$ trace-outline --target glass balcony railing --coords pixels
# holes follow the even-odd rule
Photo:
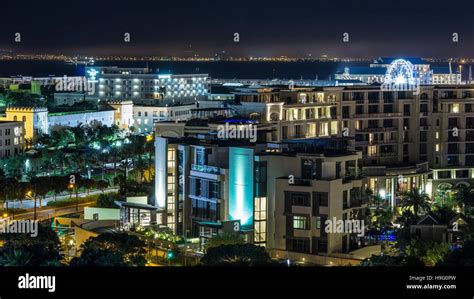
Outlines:
[[[205,173],[214,174],[221,174],[220,168],[218,167],[211,166],[205,165],[200,165],[192,164],[191,166],[191,170]]]

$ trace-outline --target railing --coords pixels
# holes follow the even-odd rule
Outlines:
[[[358,114],[357,117],[362,118],[390,118],[390,117],[394,118],[401,117],[402,115],[402,113],[396,112],[394,113],[382,113],[364,114]]]
[[[376,127],[374,128],[364,128],[356,130],[356,132],[382,132],[393,131],[397,131],[397,128],[395,127]]]
[[[311,186],[311,180],[307,179],[296,178],[288,184],[290,185],[301,186]]]
[[[221,174],[221,171],[219,167],[210,166],[206,165],[200,165],[192,164],[191,166],[191,170],[196,171],[212,174]]]
[[[362,176],[360,175],[356,176],[354,175],[352,176],[346,176],[342,178],[342,182],[345,184],[346,183],[348,183],[355,180],[361,180],[362,178]]]

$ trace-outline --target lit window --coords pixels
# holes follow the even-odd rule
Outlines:
[[[316,217],[316,228],[319,229],[321,228],[321,217],[317,216],[319,217]]]
[[[306,216],[293,216],[293,228],[296,229],[302,229],[306,230],[309,229],[309,224],[308,217]]]
[[[436,144],[435,148],[436,152],[439,152],[440,148],[439,144]]]
[[[452,104],[452,113],[459,113],[459,105],[457,102],[456,104]]]
[[[321,123],[319,127],[319,136],[328,136],[329,132],[328,127],[329,127],[329,123],[325,122],[323,123]]]
[[[336,121],[332,121],[331,124],[331,135],[337,135],[338,133],[338,122]]]
[[[369,157],[376,156],[378,151],[377,150],[377,146],[368,146],[368,155]]]

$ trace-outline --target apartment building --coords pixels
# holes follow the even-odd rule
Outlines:
[[[5,112],[5,116],[0,117],[0,121],[4,120],[7,121],[12,121],[14,122],[19,121],[23,122],[24,132],[24,138],[30,140],[34,142],[40,134],[49,132],[48,113],[47,108],[35,107],[8,107]]]
[[[348,141],[340,138],[320,140],[311,139],[279,143],[253,143],[235,140],[220,140],[208,135],[201,138],[188,137],[176,138],[157,136],[155,141],[156,149],[155,204],[161,211],[161,224],[169,226],[175,233],[191,238],[199,238],[202,247],[210,238],[221,232],[238,232],[249,242],[265,247],[272,253],[291,252],[298,260],[307,255],[330,255],[347,253],[364,245],[354,233],[326,233],[325,220],[330,219],[364,221],[368,201],[365,195],[366,181],[360,176],[358,164],[362,153],[345,150]],[[316,258],[313,262],[323,262]]]
[[[9,157],[23,152],[25,145],[24,131],[24,127],[23,122],[19,121],[0,121],[0,158]]]
[[[335,233],[327,230],[327,221],[359,221],[366,224],[367,197],[365,193],[366,181],[360,176],[358,162],[361,158],[361,153],[344,150],[341,142],[336,148],[333,141],[326,140],[326,142],[311,142],[305,141],[288,144],[291,151],[269,152],[259,154],[256,160],[259,166],[266,169],[259,173],[265,173],[264,184],[258,190],[262,191],[255,196],[255,243],[267,247],[271,253],[284,256],[285,252],[291,252],[293,259],[300,261],[306,256],[308,261],[312,260],[311,255],[317,255],[330,256],[336,254],[346,254],[363,246],[362,238],[352,231],[339,233]],[[313,262],[318,263],[320,259],[314,258]]]
[[[254,98],[249,96],[247,103],[240,97],[240,102],[233,107],[258,123],[259,139],[270,142],[282,142],[289,140],[311,138],[345,138],[349,140],[350,149],[362,152],[361,173],[368,178],[369,187],[388,201],[393,206],[397,206],[397,195],[414,187],[418,187],[435,197],[439,190],[462,184],[474,184],[474,85],[420,85],[418,91],[397,91],[383,90],[380,85],[358,86],[299,88],[295,89],[283,88],[262,90],[258,92],[273,94],[277,92],[279,102],[274,102],[269,94],[261,99],[267,99],[262,102],[253,102]],[[156,127],[157,133],[179,136],[190,136],[215,131],[216,127],[215,122],[209,121],[204,124],[161,124]]]
[[[215,100],[211,101],[206,100],[188,104],[162,105],[134,105],[133,110],[134,125],[137,129],[139,133],[146,132],[153,132],[155,127],[155,122],[161,122],[176,121],[174,122],[186,121],[194,118],[205,119],[216,117],[228,117],[233,115],[234,111],[223,101],[219,101]]]

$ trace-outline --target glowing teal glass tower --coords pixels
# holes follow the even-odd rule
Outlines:
[[[229,216],[230,220],[240,220],[243,227],[251,227],[253,224],[253,210],[254,190],[253,186],[254,180],[254,158],[253,149],[245,148],[239,148],[231,147],[229,153]]]

